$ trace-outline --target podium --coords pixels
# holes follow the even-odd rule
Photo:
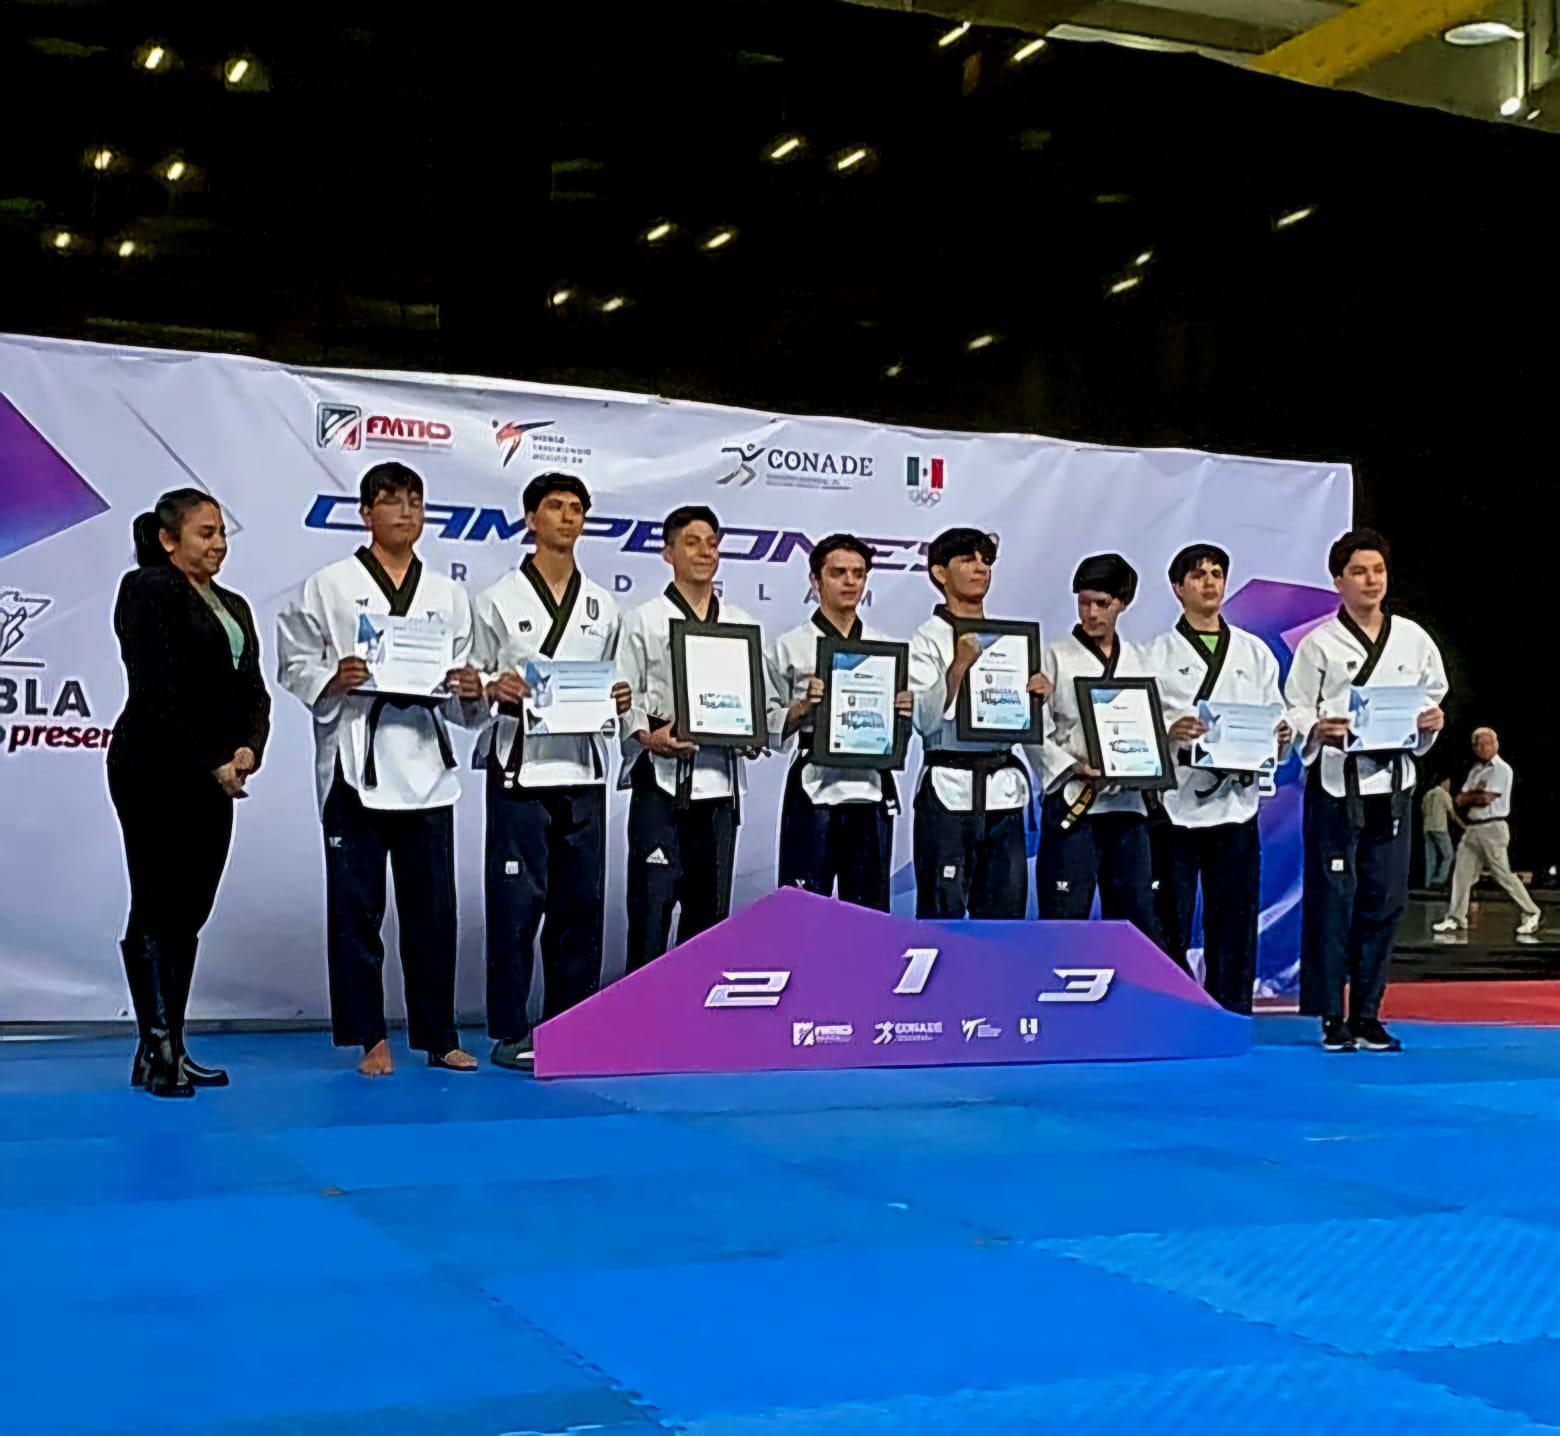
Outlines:
[[[1240,1055],[1251,1047],[1251,1019],[1224,1011],[1164,953],[1127,922],[927,922],[899,917],[783,888],[536,1028],[534,1069],[538,1078],[1221,1057]]]

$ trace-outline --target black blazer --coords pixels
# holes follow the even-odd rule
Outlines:
[[[258,639],[249,607],[241,595],[212,583],[212,590],[244,631],[244,651],[235,668],[226,631],[185,574],[167,565],[133,570],[121,581],[113,621],[127,675],[127,702],[116,723],[110,753],[121,762],[151,763],[169,772],[199,770],[208,774],[231,760],[238,747],[249,747],[260,762],[269,730],[270,699],[261,675]]]

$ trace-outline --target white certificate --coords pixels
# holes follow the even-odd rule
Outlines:
[[[689,634],[685,641],[686,678],[689,724],[688,738],[696,741],[701,736],[754,736],[759,730],[752,706],[750,647],[741,639],[709,634]]]
[[[562,661],[539,658],[526,663],[522,676],[530,691],[522,701],[527,735],[594,734],[614,728],[617,710],[611,693],[615,675],[611,662]]]
[[[369,666],[370,678],[359,691],[419,697],[433,696],[443,691],[449,670],[453,667],[453,634],[448,620],[441,616],[398,616],[359,612],[356,652]]]
[[[886,757],[895,751],[895,702],[897,663],[894,654],[841,654],[827,680],[831,687],[828,744],[828,753]]]
[[[971,720],[976,729],[1022,731],[1031,725],[1031,706],[1027,688],[1030,677],[1030,636],[1019,633],[982,634],[982,650],[966,676],[965,682],[969,685]]]
[[[1191,744],[1192,767],[1234,772],[1273,773],[1278,762],[1277,728],[1284,714],[1281,704],[1249,704],[1204,701],[1199,702],[1197,716],[1208,731]]]
[[[1346,746],[1348,752],[1402,751],[1416,749],[1418,742],[1418,716],[1433,703],[1424,685],[1381,686],[1366,684],[1349,688],[1349,716],[1351,724]]]
[[[1097,688],[1092,691],[1093,715],[1101,750],[1101,770],[1105,780],[1163,777],[1153,702],[1147,687]]]

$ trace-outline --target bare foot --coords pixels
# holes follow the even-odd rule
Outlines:
[[[446,1067],[457,1070],[475,1070],[479,1065],[477,1059],[469,1053],[457,1047],[444,1054],[439,1060]]]
[[[357,1067],[359,1073],[367,1077],[380,1077],[390,1075],[394,1069],[389,1048],[385,1040],[381,1040],[363,1056]]]

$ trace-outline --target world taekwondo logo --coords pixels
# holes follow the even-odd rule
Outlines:
[[[762,453],[765,446],[763,443],[748,445],[728,446],[721,448],[720,453],[735,456],[733,469],[716,479],[716,485],[723,486],[745,487],[755,480],[756,472],[752,462]]]
[[[25,596],[15,589],[0,590],[0,661],[24,640],[26,624],[43,613],[51,604],[50,598]],[[40,661],[12,660],[10,666],[43,666]]]
[[[495,441],[503,455],[501,467],[506,468],[519,450],[526,434],[533,430],[551,427],[556,421],[551,420],[520,423],[511,421],[501,424],[495,418],[492,422],[495,432]]]

